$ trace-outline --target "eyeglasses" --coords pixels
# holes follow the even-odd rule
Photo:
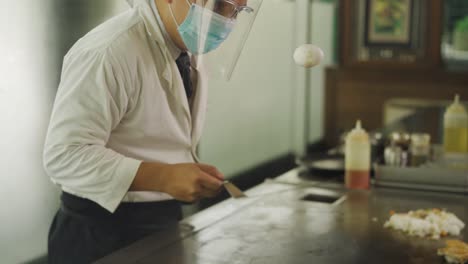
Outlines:
[[[245,5],[239,5],[236,1],[232,0],[214,0],[214,4],[213,11],[216,13],[228,18],[236,18],[239,13],[243,11],[250,13],[254,11],[252,8]]]

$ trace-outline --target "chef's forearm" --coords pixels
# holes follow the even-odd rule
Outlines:
[[[151,191],[164,192],[164,178],[165,173],[164,172],[168,165],[163,163],[155,162],[142,162],[140,166],[130,187],[129,191]]]

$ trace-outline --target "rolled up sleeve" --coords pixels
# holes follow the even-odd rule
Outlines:
[[[110,51],[82,51],[78,54],[70,54],[65,57],[61,80],[54,105],[44,148],[43,156],[44,166],[50,178],[64,190],[80,197],[90,199],[109,211],[114,212],[129,189],[140,165],[141,161],[121,154],[106,147],[107,142],[111,133],[120,123],[128,109],[131,87],[126,83],[122,69],[113,57]]]

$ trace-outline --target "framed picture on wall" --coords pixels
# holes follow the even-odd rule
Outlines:
[[[414,14],[412,12],[413,0],[367,0],[366,5],[365,42],[366,46],[389,46],[393,45],[400,46],[411,46],[412,19]]]
[[[364,67],[369,66],[423,68],[439,67],[441,59],[440,54],[440,47],[442,24],[442,0],[340,0],[340,61],[343,66]]]

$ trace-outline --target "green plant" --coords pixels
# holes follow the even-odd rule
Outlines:
[[[464,17],[466,18],[461,19],[456,23],[455,30],[457,32],[463,32],[468,33],[468,16]]]

